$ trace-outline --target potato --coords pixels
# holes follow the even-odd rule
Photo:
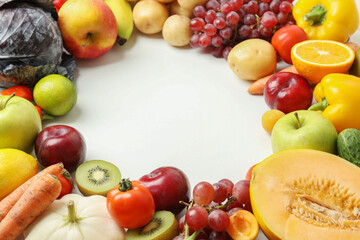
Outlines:
[[[192,11],[195,6],[200,5],[205,5],[208,0],[178,0],[179,5],[184,8],[189,10]]]
[[[192,36],[192,32],[190,28],[190,18],[184,16],[176,15],[171,15],[165,22],[162,31],[163,38],[167,41],[170,45],[179,47],[188,45],[190,41],[190,37]]]
[[[191,18],[193,17],[193,13],[192,10],[187,9],[180,6],[177,0],[173,1],[169,4],[170,15],[174,15],[176,14],[187,17]]]
[[[176,1],[177,0],[156,0],[162,3],[166,3],[164,4],[169,3]]]
[[[134,23],[137,29],[143,33],[148,34],[153,34],[161,32],[163,26],[165,22],[169,15],[169,13],[166,5],[157,1],[153,0],[148,0],[144,1],[140,1],[136,3],[133,9],[133,17]]]
[[[270,43],[264,40],[260,39],[248,39],[236,45],[230,52],[227,60],[230,67],[235,74],[240,78],[253,81],[265,76],[272,74],[276,70],[277,60],[276,51]]]

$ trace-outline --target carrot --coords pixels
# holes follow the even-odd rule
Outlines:
[[[7,196],[3,199],[0,202],[0,222],[4,219],[6,215],[15,204],[20,198],[27,188],[29,188],[38,177],[43,174],[51,174],[57,177],[59,177],[61,173],[64,166],[62,163],[58,163],[50,166],[42,170],[42,171],[35,175],[20,186]]]
[[[252,83],[250,87],[248,88],[248,92],[253,95],[262,95],[263,93],[266,82],[276,73],[269,75],[259,79]],[[288,72],[297,73],[297,72],[294,66],[292,65],[288,67],[283,69],[280,71],[278,72]]]
[[[13,207],[5,217],[0,223],[0,240],[15,240],[26,228],[28,226],[40,215],[44,212],[49,205],[56,199],[59,194],[61,190],[61,184],[57,177],[53,175],[47,174],[41,174],[23,194]]]

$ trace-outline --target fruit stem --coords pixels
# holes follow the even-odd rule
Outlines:
[[[121,46],[123,46],[127,41],[127,39],[123,38],[122,38],[118,36],[116,42],[117,40],[117,43]]]
[[[74,202],[73,200],[69,200],[68,204],[67,202],[68,211],[68,215],[67,219],[68,221],[66,222],[70,223],[78,222],[79,218],[77,218],[75,209]]]
[[[326,8],[321,4],[319,4],[310,9],[310,10],[307,14],[303,16],[303,20],[309,22],[311,26],[317,26],[323,24],[324,20],[325,22],[327,12]]]
[[[11,94],[5,102],[2,109],[4,109],[11,98],[12,99],[15,95],[15,93],[12,93],[12,96]]]
[[[198,235],[200,232],[200,230],[196,230],[196,232],[195,230],[191,236],[186,236],[186,234],[184,240],[195,240]]]
[[[50,120],[55,118],[53,116],[46,113],[43,113],[42,118],[44,120]]]
[[[324,97],[323,97],[321,102],[319,102],[315,104],[314,104],[308,108],[308,110],[315,111],[323,111],[327,108],[325,107],[328,107],[328,102],[326,98]]]
[[[298,128],[298,129],[301,128],[301,123],[297,112],[294,113],[294,114],[297,120]]]
[[[228,206],[232,203],[238,200],[233,196],[230,197],[228,197],[226,203],[222,205],[213,207],[213,208],[220,209],[226,209],[227,207]]]
[[[124,192],[130,190],[132,187],[132,183],[129,179],[129,178],[125,179],[122,179],[120,183],[119,184],[119,191]]]

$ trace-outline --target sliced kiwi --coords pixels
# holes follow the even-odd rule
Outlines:
[[[81,193],[86,196],[95,195],[101,195],[106,196],[109,191],[113,188],[117,186],[117,185],[121,180],[121,174],[119,169],[113,164],[109,162],[101,160],[90,160],[92,161],[87,161],[78,166],[76,170],[75,177],[78,188]]]
[[[174,214],[169,211],[156,211],[153,217],[149,223],[143,227],[135,229],[129,229],[126,234],[126,239],[129,240],[169,240],[173,238],[178,235],[178,224],[174,215]]]

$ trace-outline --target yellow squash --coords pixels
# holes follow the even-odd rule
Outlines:
[[[293,9],[293,15],[297,25],[304,29],[310,39],[331,40],[342,42],[346,42],[351,35],[357,30],[359,23],[359,16],[355,0],[299,0],[295,5]]]
[[[310,110],[321,110],[324,116],[331,120],[338,132],[340,132],[347,128],[355,128],[360,130],[360,78],[346,74],[328,74],[315,86],[314,93],[315,98],[318,103],[310,107]]]

